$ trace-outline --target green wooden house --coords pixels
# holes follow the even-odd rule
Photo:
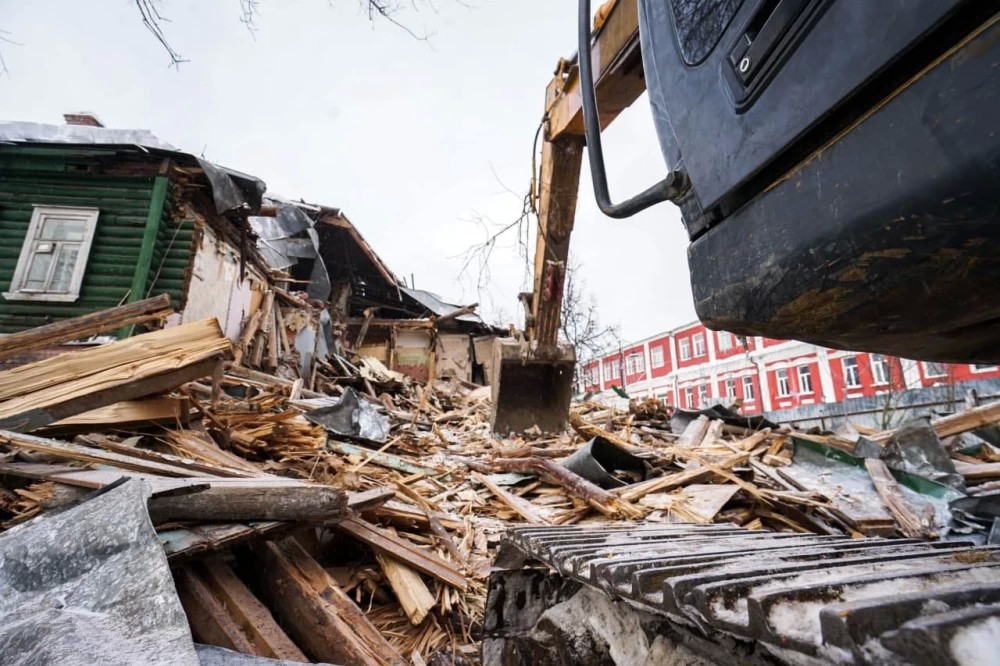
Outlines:
[[[216,315],[228,333],[238,328],[248,306],[248,271],[266,275],[266,266],[254,247],[246,217],[259,211],[265,184],[258,179],[225,169],[168,145],[146,131],[107,129],[89,115],[74,116],[74,120],[88,124],[49,125],[23,122],[0,122],[0,335],[165,293],[186,319]]]

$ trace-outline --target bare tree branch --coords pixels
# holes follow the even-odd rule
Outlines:
[[[426,6],[436,12],[436,8],[431,0],[412,0],[408,3],[404,3],[400,0],[358,0],[360,9],[366,12],[370,22],[374,23],[378,20],[384,20],[403,30],[416,40],[427,42],[432,35],[425,32],[417,33],[397,17],[408,8],[413,11],[419,11],[421,6]],[[170,59],[170,66],[176,66],[187,61],[172,45],[164,31],[164,24],[171,20],[160,11],[160,0],[132,0],[138,11],[145,26],[166,51]],[[239,0],[239,19],[253,36],[256,32],[258,20],[260,16],[260,0]],[[2,58],[0,58],[0,74],[4,71]],[[451,0],[467,7],[462,0]],[[329,0],[330,7],[334,5],[334,0]]]

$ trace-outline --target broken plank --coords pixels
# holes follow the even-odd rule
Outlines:
[[[84,445],[106,450],[114,453],[175,466],[183,469],[220,477],[230,477],[249,478],[254,477],[277,478],[256,468],[253,472],[220,465],[208,464],[187,458],[131,446],[113,440],[106,436],[98,434],[78,436],[75,440]]]
[[[268,542],[256,551],[258,558],[259,584],[270,605],[301,648],[313,659],[350,666],[402,666],[406,663],[323,568],[293,539],[285,539],[280,543]]]
[[[225,549],[242,542],[266,536],[274,536],[290,527],[290,523],[271,521],[263,522],[211,524],[193,525],[157,531],[157,536],[171,565]]]
[[[179,423],[186,425],[188,419],[189,401],[184,398],[165,396],[152,398],[122,401],[100,408],[78,414],[51,424],[48,428],[61,430],[92,431],[98,427],[121,427],[133,425],[147,425],[158,424],[171,425]]]
[[[329,439],[326,446],[329,450],[344,455],[353,455],[370,458],[369,462],[378,466],[411,474],[420,474],[428,476],[435,476],[444,474],[445,470],[437,469],[420,465],[412,461],[399,456],[369,449],[356,445]]]
[[[374,488],[366,491],[356,492],[348,492],[347,499],[347,505],[350,510],[357,512],[362,512],[371,510],[381,506],[394,497],[396,493],[395,489],[390,487],[385,487],[381,488]]]
[[[435,598],[417,572],[394,558],[383,553],[377,553],[377,558],[383,574],[399,601],[400,605],[413,626],[420,625],[435,605]]]
[[[24,450],[48,454],[63,459],[111,466],[133,471],[177,477],[207,477],[212,475],[175,464],[143,459],[141,458],[25,434],[0,430],[0,444]]]
[[[269,610],[262,604],[236,575],[228,565],[216,557],[195,568],[200,575],[201,579],[224,605],[230,614],[244,631],[255,649],[254,654],[275,659],[281,659],[299,662],[308,662],[307,658],[276,622]]]
[[[131,400],[168,391],[188,382],[210,375],[218,357],[211,357],[176,369],[156,374],[141,375],[127,380],[121,379],[106,382],[112,386],[94,391],[87,381],[68,382],[59,391],[47,391],[45,399],[33,394],[9,400],[0,411],[0,428],[22,432],[27,432],[47,426],[64,419],[125,400]],[[27,407],[40,401],[43,405],[35,407]]]
[[[376,527],[361,518],[349,517],[337,525],[337,529],[374,548],[398,559],[417,570],[465,592],[468,586],[467,580],[457,568],[446,560],[387,531]]]
[[[529,523],[538,525],[549,524],[549,521],[541,515],[539,508],[534,506],[527,500],[521,497],[514,495],[491,481],[486,477],[476,472],[472,472],[472,476],[487,488],[503,503],[523,518]]]
[[[908,537],[927,539],[938,536],[934,526],[934,508],[927,502],[919,509],[912,507],[903,494],[898,484],[886,465],[882,460],[871,458],[866,458],[865,463],[868,473],[883,504],[891,513],[903,534]]]
[[[44,325],[4,336],[0,340],[0,361],[26,352],[53,347],[66,342],[84,339],[115,330],[124,326],[132,326],[164,318],[172,312],[169,295],[163,294],[155,297]]]

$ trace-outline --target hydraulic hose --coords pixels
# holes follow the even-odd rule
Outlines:
[[[601,140],[601,130],[596,98],[591,55],[591,0],[580,0],[578,20],[578,62],[586,144],[595,195],[599,208],[605,215],[617,219],[630,217],[653,205],[666,201],[673,201],[687,190],[687,178],[683,171],[673,170],[661,181],[632,198],[617,204],[612,203],[609,193]]]

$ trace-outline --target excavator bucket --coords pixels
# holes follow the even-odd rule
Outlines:
[[[543,432],[558,433],[565,429],[573,390],[575,352],[571,346],[561,345],[548,353],[540,354],[527,343],[503,338],[495,340],[491,381],[492,391],[492,427],[494,432],[503,435],[525,431],[536,426]]]

